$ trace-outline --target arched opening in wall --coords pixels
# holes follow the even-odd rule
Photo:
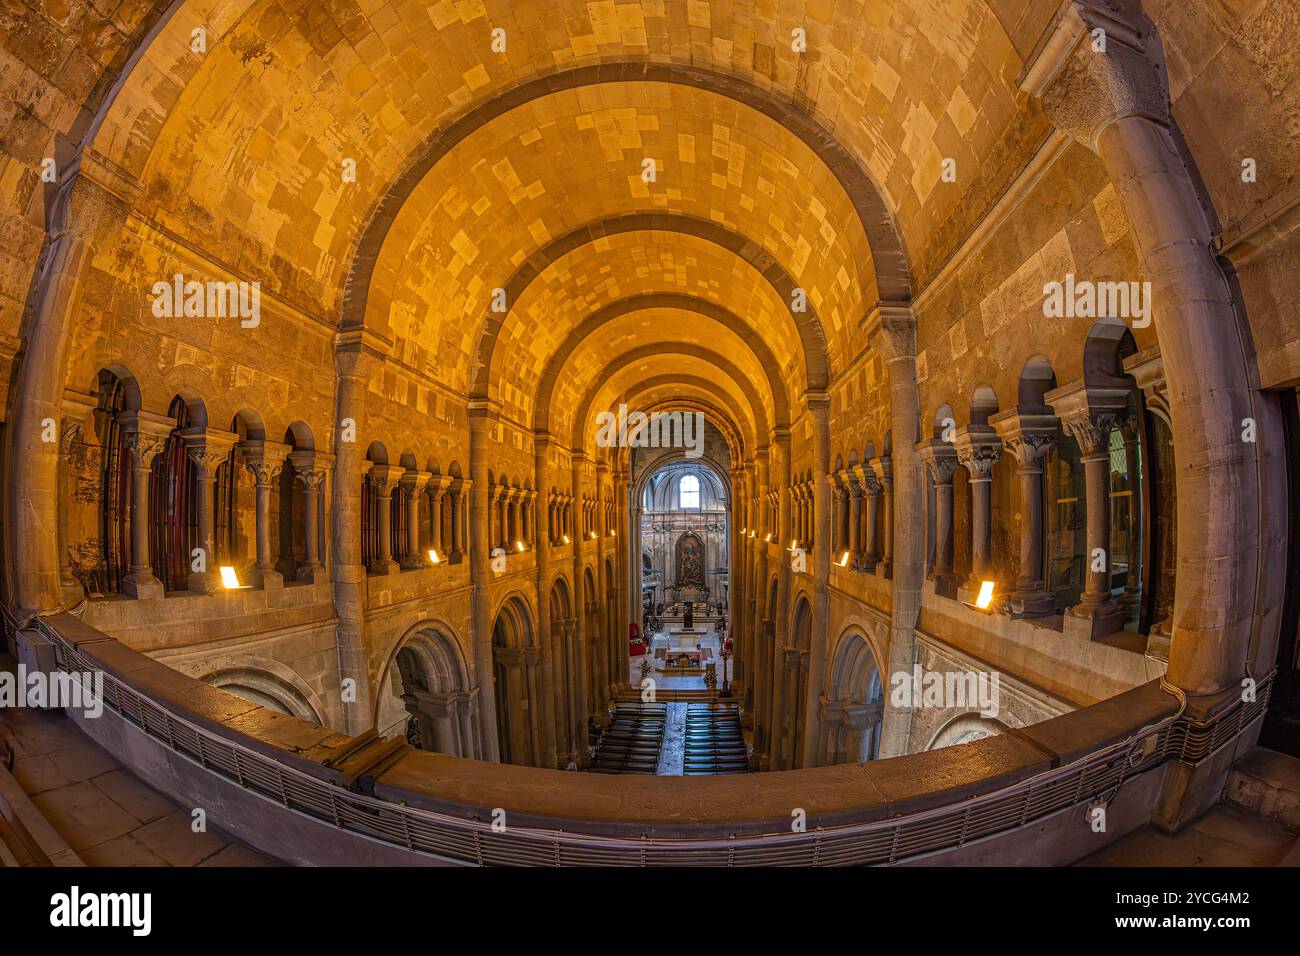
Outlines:
[[[996,395],[991,387],[982,384],[973,391],[970,402],[968,424],[958,438],[958,460],[962,466],[954,474],[954,573],[958,581],[966,581],[971,594],[976,595],[982,581],[998,579],[995,569],[993,524],[993,514],[1008,515],[1011,511],[994,512],[993,504],[998,497],[994,466],[1002,456],[1002,442],[988,420],[1000,410]]]
[[[308,563],[306,508],[309,496],[309,482],[313,480],[312,471],[314,452],[314,440],[310,429],[305,423],[295,422],[285,431],[284,442],[291,450],[281,472],[275,497],[277,510],[272,526],[276,533],[272,544],[273,554],[277,555],[276,568],[288,582],[299,578],[300,570],[306,570]],[[323,499],[317,494],[312,494],[313,507],[319,511]],[[312,521],[313,528],[318,527],[317,521]],[[319,520],[319,513],[312,517]]]
[[[552,650],[553,699],[558,761],[565,765],[571,760],[577,762],[587,745],[587,715],[584,700],[584,672],[586,663],[581,656],[583,650],[576,638],[576,615],[568,582],[562,576],[555,579],[549,593],[549,644]]]
[[[323,723],[323,717],[306,693],[289,680],[256,666],[237,666],[218,670],[203,677],[204,682],[277,713],[293,716],[319,725]]]
[[[366,460],[370,465],[361,479],[360,500],[362,563],[368,569],[376,566],[386,549],[381,546],[381,523],[378,512],[380,505],[377,480],[374,474],[376,466],[381,467],[388,465],[388,454],[382,443],[373,442],[367,451]]]
[[[1009,728],[999,720],[981,716],[977,711],[953,718],[939,730],[926,749],[935,750],[950,746],[967,743],[1006,732]]]
[[[418,524],[418,517],[411,514],[410,503],[416,503],[414,478],[419,471],[415,455],[407,449],[400,457],[399,464],[402,473],[391,489],[388,503],[389,517],[389,552],[392,559],[406,568],[414,557],[410,544],[410,530],[413,516]]]
[[[861,633],[853,632],[842,638],[836,651],[825,709],[826,725],[823,764],[858,763],[878,758],[883,712],[883,683],[875,657],[867,640]]]
[[[801,594],[794,607],[789,634],[789,643],[785,649],[784,664],[779,675],[783,683],[782,689],[783,713],[778,716],[784,728],[782,736],[782,761],[778,769],[797,769],[803,765],[803,752],[807,704],[806,700],[811,651],[812,611],[807,597]]]
[[[1115,416],[1106,439],[1106,488],[1108,544],[1107,567],[1109,593],[1123,608],[1123,629],[1136,633],[1142,629],[1143,580],[1146,558],[1144,514],[1149,511],[1147,469],[1142,465],[1147,445],[1144,404],[1140,390],[1124,368],[1124,360],[1137,352],[1133,334],[1125,323],[1116,319],[1101,319],[1091,328],[1084,346],[1084,387],[1119,389],[1126,393],[1120,411]]]
[[[641,499],[642,513],[639,531],[643,589],[647,608],[687,602],[709,606],[693,610],[715,614],[722,600],[729,556],[728,533],[730,518],[730,504],[726,485],[710,465],[697,459],[680,459],[663,464],[646,479]]]
[[[377,705],[376,729],[382,738],[402,736],[414,747],[458,757],[477,758],[481,756],[478,741],[478,700],[470,682],[467,664],[459,643],[454,637],[435,627],[423,627],[401,641],[381,677]]]
[[[100,448],[99,481],[98,559],[86,574],[87,592],[107,595],[121,593],[123,580],[130,566],[130,512],[132,473],[132,456],[123,419],[125,413],[138,412],[140,407],[139,388],[133,377],[125,369],[104,369],[98,373],[95,427]]]
[[[649,646],[646,656],[629,660],[632,669],[648,665],[656,670],[650,676],[663,688],[704,691],[710,667],[722,683],[723,623],[727,613],[731,510],[730,489],[720,472],[721,465],[712,459],[675,456],[648,459],[640,476],[640,521],[633,530],[637,536],[636,553],[640,555],[642,624]]]
[[[492,645],[499,754],[502,762],[524,765],[540,765],[540,717],[544,710],[539,695],[532,690],[542,687],[541,676],[537,671],[538,656],[533,637],[533,627],[530,612],[521,598],[513,596],[506,599],[497,614],[493,627]]]
[[[604,563],[605,607],[604,620],[605,638],[608,650],[611,669],[609,677],[611,688],[626,681],[630,676],[627,639],[619,630],[617,579],[613,560],[607,556]]]
[[[1044,539],[1034,543],[1041,556],[1044,589],[1055,598],[1057,610],[1076,604],[1084,585],[1086,541],[1085,496],[1083,469],[1077,449],[1072,440],[1058,430],[1043,460],[1042,475],[1033,493],[1040,495],[1044,517]],[[1023,414],[1052,414],[1044,398],[1056,385],[1055,374],[1046,356],[1037,355],[1028,360],[1022,370],[1018,390],[1018,406]],[[1023,520],[1032,503],[1021,501],[1018,507]]]
[[[198,546],[198,488],[197,471],[189,453],[189,440],[201,437],[207,426],[206,411],[197,396],[176,395],[170,404],[168,415],[175,423],[162,449],[154,458],[150,473],[149,519],[150,554],[153,573],[167,591],[187,590],[193,552]]]
[[[229,429],[238,439],[215,471],[213,503],[214,507],[214,535],[218,564],[228,564],[236,567],[242,580],[249,565],[256,534],[256,504],[251,475],[242,460],[241,444],[265,440],[265,429],[260,415],[254,411],[246,409],[236,414]]]
[[[609,661],[607,653],[608,645],[604,638],[601,625],[601,606],[592,567],[584,568],[580,613],[584,614],[585,654],[587,665],[585,672],[586,684],[585,702],[587,716],[604,711],[605,695],[604,689],[608,684]]]

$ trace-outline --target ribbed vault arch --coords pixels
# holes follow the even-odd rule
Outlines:
[[[690,235],[725,249],[756,270],[782,302],[789,306],[798,284],[787,270],[758,244],[722,225],[695,217],[671,213],[637,213],[617,216],[588,224],[553,240],[537,251],[515,270],[503,286],[507,306],[517,302],[529,285],[550,266],[569,253],[608,237],[633,232],[658,232]],[[829,357],[825,332],[812,304],[807,302],[807,312],[790,313],[801,342],[808,389],[825,389],[829,382]],[[470,398],[489,398],[492,371],[498,341],[511,314],[488,311],[474,347],[470,386]]]
[[[536,395],[534,425],[537,430],[549,430],[552,401],[557,382],[569,359],[587,339],[598,334],[604,326],[620,317],[651,308],[670,308],[692,313],[724,327],[744,339],[764,370],[774,410],[773,423],[774,427],[787,427],[789,423],[789,400],[779,373],[780,365],[771,349],[736,313],[725,307],[696,296],[665,292],[653,292],[621,299],[594,312],[572,329],[560,347],[553,352],[540,378]]]

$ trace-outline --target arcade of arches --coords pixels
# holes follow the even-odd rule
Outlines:
[[[1276,670],[1264,744],[1300,750],[1295,710],[1298,571],[1300,207],[1300,69],[1277,35],[1295,16],[1289,0],[1186,4],[1179,0],[897,0],[861,3],[520,0],[511,4],[154,0],[124,5],[20,0],[0,15],[4,158],[0,170],[0,390],[4,411],[4,600],[16,616],[65,609],[136,651],[261,706],[350,735],[371,731],[436,754],[590,772],[620,704],[642,701],[643,678],[675,655],[701,678],[667,702],[714,696],[734,706],[749,774],[872,761],[1012,734],[1160,679],[1188,714],[1208,714]],[[996,714],[972,700],[898,698],[893,685],[925,673],[997,675]],[[1173,831],[1197,813],[1228,770],[1198,768],[1165,780],[1158,821]],[[600,423],[623,408],[649,421],[606,441]],[[1044,303],[1054,282],[1070,292],[1061,315]]]

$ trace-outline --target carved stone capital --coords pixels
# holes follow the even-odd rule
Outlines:
[[[157,455],[163,451],[167,444],[168,436],[139,431],[123,432],[123,443],[131,455],[134,467],[139,468],[150,466]]]
[[[882,456],[871,459],[869,464],[885,493],[892,493],[892,459],[888,456]]]
[[[389,497],[397,486],[401,478],[405,473],[405,469],[395,466],[376,464],[370,468],[370,484],[374,493],[381,497]]]
[[[950,482],[958,463],[956,450],[953,445],[940,439],[933,439],[917,443],[916,449],[920,458],[930,471],[932,478],[936,484],[946,484]]]
[[[914,359],[916,355],[916,341],[915,318],[910,306],[878,303],[862,321],[871,348],[879,353],[887,363],[897,359]]]
[[[1084,456],[1101,455],[1107,453],[1110,433],[1127,414],[1132,387],[1122,380],[1106,379],[1098,384],[1079,381],[1047,393],[1045,400],[1055,411],[1065,431],[1075,440]]]
[[[1164,70],[1148,52],[1151,25],[1113,11],[1100,0],[1075,0],[1064,5],[1027,61],[1021,77],[1020,88],[1041,101],[1044,111],[1058,129],[1095,153],[1101,132],[1115,121],[1132,116],[1143,116],[1169,126],[1168,90]]]
[[[314,466],[306,470],[300,469],[295,469],[295,477],[303,486],[305,490],[319,492],[323,487],[329,470],[322,466]]]
[[[1022,412],[1015,407],[990,418],[989,423],[1000,437],[1004,446],[1015,458],[1021,468],[1040,466],[1042,459],[1053,445],[1059,432],[1059,422],[1055,416],[1038,411]]]
[[[991,479],[993,467],[1000,458],[1002,449],[1002,443],[996,432],[988,426],[964,428],[958,433],[955,444],[958,462],[966,469],[972,481],[982,481]]]

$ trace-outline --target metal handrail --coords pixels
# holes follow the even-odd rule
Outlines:
[[[243,788],[276,800],[289,809],[342,829],[417,852],[482,865],[712,865],[733,866],[886,864],[963,845],[1020,828],[1084,800],[1112,798],[1128,779],[1171,759],[1195,764],[1238,734],[1265,711],[1272,675],[1261,682],[1255,702],[1238,702],[1206,723],[1194,723],[1175,714],[1075,761],[957,803],[879,819],[808,830],[700,838],[622,837],[509,825],[499,830],[486,821],[456,817],[363,794],[329,783],[185,719],[160,702],[104,672],[104,705],[177,753]],[[59,668],[75,673],[97,669],[46,620],[27,620],[54,644]],[[16,623],[4,608],[10,627]]]

